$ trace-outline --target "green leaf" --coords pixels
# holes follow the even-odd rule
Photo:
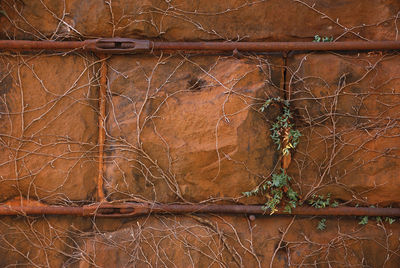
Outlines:
[[[362,220],[358,223],[361,225],[366,225],[368,222],[368,216],[364,216],[360,219]]]
[[[268,186],[267,184],[263,184],[263,186],[262,186],[264,191],[267,190]]]
[[[297,198],[298,196],[297,192],[296,192],[291,188],[289,188],[287,192],[287,195],[289,199],[296,201],[299,199]]]
[[[329,206],[333,207],[334,207],[334,208],[339,206],[339,203],[336,201],[335,201]]]
[[[392,218],[388,217],[386,217],[385,220],[387,222],[389,222],[389,224],[393,224],[396,220]]]
[[[283,171],[281,174],[273,174],[272,177],[272,186],[279,188],[287,184],[287,181],[286,176]]]
[[[291,213],[292,212],[291,207],[291,206],[287,204],[286,206],[285,204],[284,212]]]
[[[297,204],[296,205],[296,201],[289,201],[289,203],[291,207],[292,208],[296,208]]]
[[[321,230],[321,231],[326,229],[326,219],[325,218],[321,219],[318,223],[317,228],[319,230]]]
[[[251,192],[243,192],[242,194],[246,196],[247,197],[251,196]]]

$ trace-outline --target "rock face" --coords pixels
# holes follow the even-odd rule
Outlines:
[[[95,189],[97,142],[98,130],[96,124],[96,83],[93,73],[93,66],[84,58],[77,56],[69,56],[62,58],[58,56],[43,56],[36,59],[32,57],[10,57],[1,57],[1,70],[0,137],[1,141],[0,152],[0,163],[1,187],[0,200],[5,200],[18,196],[50,203],[87,200],[93,199],[92,194]]]
[[[9,266],[20,267],[24,266],[29,267],[72,267],[77,262],[73,255],[78,251],[73,241],[78,241],[80,235],[78,231],[82,232],[91,230],[91,223],[89,219],[82,219],[70,217],[56,216],[43,218],[17,217],[6,217],[2,216],[0,223],[1,236],[0,241],[4,247],[1,247],[0,252],[1,257],[0,264],[3,267]]]
[[[110,86],[113,95],[110,101],[108,126],[109,132],[109,153],[106,176],[108,180],[107,188],[111,199],[136,198],[162,202],[185,201],[193,202],[240,197],[242,192],[255,188],[267,176],[276,170],[279,155],[270,137],[269,129],[280,109],[266,111],[265,117],[256,111],[262,105],[262,100],[278,96],[280,68],[272,68],[269,74],[267,64],[260,70],[251,60],[207,57],[203,56],[195,59],[169,58],[149,58],[133,59],[121,57],[111,61]],[[293,158],[289,173],[295,180],[301,195],[306,199],[314,192],[331,193],[340,200],[386,205],[400,201],[397,193],[400,189],[396,174],[399,165],[397,148],[399,103],[397,96],[398,79],[390,74],[397,72],[398,55],[374,55],[348,56],[311,54],[294,56],[288,63],[288,86],[291,96],[291,106],[296,119],[296,125],[303,135],[298,149]],[[279,62],[273,58],[266,58],[266,63]],[[130,67],[134,60],[137,66]],[[252,202],[243,198],[241,202]]]
[[[269,65],[280,59],[272,58],[258,65],[248,59],[233,59],[229,57],[204,56],[191,58],[181,57],[123,57],[111,59],[109,81],[112,96],[108,106],[109,115],[107,123],[108,135],[107,145],[109,152],[106,165],[107,191],[112,200],[132,197],[161,202],[185,201],[196,202],[215,199],[238,198],[243,192],[255,187],[260,183],[266,171],[271,171],[276,164],[278,155],[269,137],[269,126],[264,115],[257,111],[265,97],[276,97],[279,93],[280,68],[275,68],[274,76],[269,73]]]
[[[267,197],[244,198],[243,192],[254,189],[280,170],[282,161],[292,179],[291,184],[306,206],[312,194],[327,195],[344,206],[400,206],[399,158],[400,66],[398,52],[289,53],[286,59],[279,54],[228,53],[222,54],[151,53],[131,55],[107,56],[72,53],[16,53],[0,51],[0,203],[14,206],[79,205],[91,203],[96,199],[99,151],[99,58],[105,59],[107,67],[107,102],[105,122],[104,191],[109,202],[221,203],[264,204]],[[297,217],[238,215],[151,215],[122,219],[106,219],[65,216],[0,216],[0,267],[58,267],[400,267],[399,218],[377,217]],[[124,37],[171,41],[229,40],[238,41],[312,41],[315,35],[333,37],[335,41],[362,40],[399,40],[400,0],[369,0],[359,1],[337,0],[200,1],[120,0],[106,1],[0,0],[0,39],[59,40],[79,40],[102,37]],[[302,133],[298,147],[284,160],[270,136],[272,126],[283,112],[282,106],[274,102],[261,113],[260,108],[267,100],[288,99],[294,127]]]
[[[118,231],[92,237],[85,241],[85,256],[80,262],[80,267],[89,267],[96,265],[107,267],[118,265],[129,267],[139,266],[144,267],[152,265],[163,264],[167,266],[188,267],[195,266],[204,267],[213,262],[215,267],[264,267],[272,263],[274,267],[291,267],[304,266],[319,262],[325,256],[329,256],[327,263],[335,264],[335,267],[347,267],[355,265],[364,259],[364,263],[377,268],[384,263],[376,253],[382,250],[380,244],[384,239],[384,233],[372,224],[361,228],[355,225],[353,221],[341,221],[338,226],[335,220],[327,221],[328,230],[324,232],[324,238],[321,238],[321,231],[316,230],[317,220],[309,220],[305,219],[297,220],[292,223],[290,219],[260,218],[251,224],[245,218],[226,217],[219,219],[208,217],[161,217],[149,219],[145,223],[140,221],[135,225],[127,224]],[[368,232],[373,232],[379,235],[376,242],[368,239],[359,245],[351,242],[360,237],[369,237]],[[278,229],[285,230],[289,225],[291,227],[281,243]],[[388,267],[397,264],[393,255],[389,255],[387,263]],[[389,243],[394,246],[398,242],[390,238]],[[300,243],[306,240],[312,243],[311,247],[308,243]],[[115,248],[115,244],[119,245],[120,249]],[[209,224],[204,227],[204,221]],[[266,229],[260,226],[269,226]]]
[[[41,39],[111,37],[109,36],[159,38],[172,41],[177,40],[248,40],[295,41],[312,40],[314,35],[329,36],[342,39],[392,40],[396,38],[396,16],[400,7],[400,3],[395,0],[380,1],[372,0],[359,1],[337,0],[307,1],[274,0],[268,1],[202,1],[186,0],[172,1],[150,0],[143,1],[133,0],[124,0],[100,2],[94,0],[84,1],[72,0],[60,1],[29,1],[3,0],[1,6],[8,16],[3,16],[0,22],[4,30],[1,37],[14,37],[18,39]]]
[[[93,229],[89,220],[62,217],[42,219],[3,218],[0,222],[2,230],[0,240],[2,244],[0,251],[2,257],[0,264],[4,266],[11,264],[18,266],[59,267],[147,267],[151,266],[178,267],[269,267],[296,267],[318,265],[322,267],[345,267],[362,265],[372,267],[397,267],[399,263],[396,253],[399,249],[399,228],[394,228],[387,223],[377,223],[372,218],[366,226],[360,226],[355,219],[327,219],[325,231],[315,229],[320,219],[294,219],[287,217],[258,217],[252,222],[243,216],[229,217],[204,216],[156,216],[125,221],[105,220],[97,220]],[[11,244],[15,247],[7,251]]]
[[[305,195],[312,189],[323,189],[322,191],[334,193],[335,197],[346,201],[354,199],[371,205],[379,203],[383,205],[400,202],[399,196],[400,184],[397,178],[400,152],[398,147],[399,141],[399,126],[398,121],[400,109],[399,87],[400,81],[398,75],[400,58],[396,55],[379,53],[375,54],[370,53],[352,56],[325,54],[298,55],[292,59],[290,64],[293,107],[298,116],[297,123],[303,134],[300,145],[295,155],[290,171],[302,186],[302,190]]]

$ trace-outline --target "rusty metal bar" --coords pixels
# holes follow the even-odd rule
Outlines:
[[[23,51],[38,51],[42,50],[65,51],[75,50],[84,51],[89,51],[107,54],[125,54],[145,52],[151,52],[160,50],[177,51],[175,50],[192,51],[244,51],[265,52],[288,51],[334,51],[357,50],[396,50],[400,49],[400,41],[357,41],[335,42],[163,42],[123,38],[104,38],[81,41],[38,41],[16,40],[0,40],[0,50]]]
[[[73,207],[51,206],[0,206],[0,215],[4,216],[9,215],[69,215],[84,216],[84,207]]]
[[[98,132],[99,155],[99,159],[97,185],[97,195],[98,201],[104,201],[105,197],[103,189],[103,184],[104,162],[104,155],[105,133],[105,126],[104,121],[106,117],[106,101],[107,79],[107,71],[106,56],[102,54],[100,56],[101,61],[100,72],[99,100],[99,107],[98,126],[99,134]]]
[[[361,41],[349,41],[347,42],[154,42],[152,48],[155,50],[206,50],[229,51],[237,50],[242,51],[268,52],[281,51],[327,51],[350,50],[389,50],[400,49],[400,41],[373,41],[369,42]]]
[[[254,205],[210,205],[158,204],[136,203],[123,203],[119,204],[107,203],[99,203],[80,207],[42,206],[44,207],[20,206],[0,206],[0,215],[70,215],[107,218],[125,218],[134,217],[152,214],[179,214],[202,213],[229,214],[258,214],[269,215],[270,210],[264,211],[262,206]],[[384,208],[352,207],[322,208],[321,209],[310,207],[300,207],[293,209],[291,213],[280,210],[272,215],[287,215],[310,216],[371,216],[394,217],[400,217],[400,208]]]
[[[82,50],[91,50],[95,49],[98,39],[92,39],[94,40],[76,41],[39,41],[17,40],[0,40],[0,50],[15,51],[37,51],[44,50],[59,51]]]
[[[181,214],[194,213],[239,214],[265,214],[269,215],[270,211],[262,209],[262,206],[254,205],[190,205],[158,204],[128,204],[106,204],[94,207],[108,209],[114,209],[116,213],[120,217],[127,217],[143,215],[151,213],[162,213]],[[291,214],[282,210],[274,213],[274,215],[288,215],[311,216],[389,216],[396,217],[400,216],[400,208],[380,208],[358,207],[349,207],[327,208],[320,209],[311,207],[299,207],[292,210]],[[103,217],[113,216],[113,213],[109,214],[102,214]]]

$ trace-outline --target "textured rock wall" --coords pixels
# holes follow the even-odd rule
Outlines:
[[[262,217],[251,223],[246,217],[228,216],[221,217],[217,216],[156,216],[125,221],[107,220],[97,220],[95,226],[92,221],[59,216],[42,219],[16,218],[4,218],[0,221],[2,232],[0,240],[2,244],[0,265],[5,266],[55,267],[215,267],[311,267],[317,264],[321,267],[398,267],[399,228],[389,227],[383,224],[370,224],[361,227],[354,219],[328,219],[326,231],[315,230],[319,219],[279,217]]]
[[[92,195],[95,189],[98,128],[96,124],[97,112],[97,80],[92,59],[83,56],[73,55],[65,57],[47,55],[37,56],[2,55],[1,60],[0,74],[1,78],[0,128],[1,132],[0,162],[1,186],[0,201],[4,201],[16,196],[20,196],[49,203],[56,203],[83,200],[93,200]]]
[[[316,187],[325,188],[325,192],[335,193],[336,198],[344,200],[362,200],[370,204],[378,204],[386,205],[399,202],[400,185],[398,179],[399,155],[399,128],[398,124],[399,112],[399,75],[398,62],[400,58],[395,54],[370,53],[353,55],[320,54],[298,55],[291,60],[290,69],[292,81],[291,86],[293,102],[295,109],[298,114],[297,120],[303,134],[302,141],[293,159],[296,164],[292,165],[290,169],[298,180],[307,185],[304,189]]]
[[[105,173],[107,192],[111,199],[137,197],[159,202],[187,201],[198,202],[213,199],[240,197],[241,193],[258,184],[267,170],[272,170],[277,162],[278,154],[268,136],[269,130],[264,116],[257,111],[256,103],[262,103],[265,96],[279,96],[280,70],[273,75],[269,72],[278,68],[273,62],[279,63],[279,58],[264,59],[262,63],[248,59],[236,59],[231,57],[197,56],[188,58],[179,56],[153,57],[132,57],[120,56],[111,58],[109,81],[111,95],[108,108],[110,112],[107,122],[108,136],[106,169]]]
[[[302,134],[298,148],[292,152],[288,173],[293,178],[292,185],[304,202],[313,194],[328,194],[341,205],[362,206],[398,206],[400,202],[399,159],[399,57],[398,52],[378,52],[342,53],[290,53],[286,61],[279,54],[215,55],[164,54],[111,56],[107,58],[107,102],[105,124],[104,192],[109,201],[127,201],[240,204],[264,204],[266,197],[244,197],[242,193],[260,185],[281,167],[281,155],[270,137],[270,128],[282,110],[275,102],[262,113],[259,109],[267,99],[279,97],[289,100],[295,126]],[[324,230],[317,229],[323,218],[260,216],[251,221],[246,215],[209,215],[151,216],[132,219],[86,219],[74,217],[4,217],[0,219],[0,266],[60,267],[396,267],[400,265],[399,219],[370,218],[366,225],[359,224],[361,218],[327,217]],[[115,36],[169,41],[224,40],[259,41],[312,41],[315,35],[333,37],[336,41],[357,40],[398,40],[400,1],[285,1],[54,1],[0,0],[0,39],[71,40]],[[99,55],[68,53],[16,53],[0,52],[0,201],[15,204],[81,205],[94,202],[98,172]]]
[[[81,1],[74,0],[58,1],[53,0],[39,1],[26,1],[2,0],[2,6],[10,18],[3,17],[1,21],[4,30],[1,34],[5,37],[32,39],[94,37],[111,37],[109,36],[160,38],[167,40],[264,40],[277,41],[308,40],[316,34],[349,39],[394,40],[397,35],[397,17],[400,4],[397,0],[380,1],[372,0],[359,1],[339,0],[302,1],[296,0],[246,1],[242,0],[232,1],[185,0],[171,1],[151,0],[141,1],[126,0],[99,2],[95,0]]]

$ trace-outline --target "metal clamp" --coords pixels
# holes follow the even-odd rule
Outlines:
[[[151,41],[147,40],[141,40],[126,38],[103,38],[97,40],[95,44],[95,51],[99,52],[116,54],[119,53],[123,54],[126,53],[131,53],[138,52],[147,51],[151,49]]]
[[[120,218],[131,217],[149,214],[151,210],[147,205],[131,203],[114,204],[108,203],[103,203],[105,204],[87,205],[83,207],[83,216],[91,216],[105,218]]]

